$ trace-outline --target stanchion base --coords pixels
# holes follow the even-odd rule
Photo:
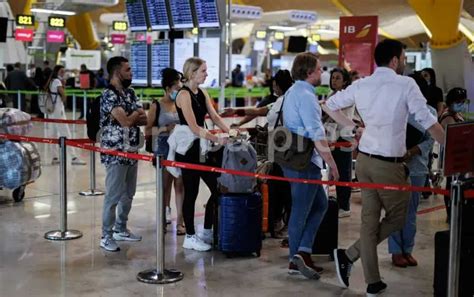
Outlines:
[[[140,272],[137,276],[137,280],[138,280],[145,283],[154,284],[164,284],[177,282],[183,279],[184,275],[184,274],[178,271],[174,270],[169,270],[165,269],[162,273],[157,273],[157,269],[149,269],[151,270],[147,270]]]
[[[84,191],[79,193],[79,195],[84,196],[97,196],[104,195],[104,192],[96,190],[91,190],[89,191]]]
[[[82,232],[75,230],[68,230],[64,232],[62,232],[59,230],[53,230],[55,231],[50,231],[46,233],[45,232],[44,238],[50,240],[61,241],[77,239],[82,237],[83,236]]]

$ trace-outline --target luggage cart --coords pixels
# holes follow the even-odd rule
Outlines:
[[[29,178],[25,182],[18,186],[13,188],[9,188],[6,184],[6,182],[4,179],[0,178],[0,190],[7,189],[12,190],[11,194],[14,201],[18,203],[24,199],[25,195],[26,186],[31,183],[32,183],[41,175],[40,158],[35,146],[31,143],[22,143],[22,148],[27,150],[26,145],[28,144],[30,149],[34,152],[29,151],[26,153],[21,162],[27,162]],[[11,141],[6,140],[0,140],[0,147]],[[0,168],[1,167],[5,168],[6,164],[0,164]],[[4,162],[4,158],[0,158],[0,162]],[[0,177],[5,177],[1,174]]]

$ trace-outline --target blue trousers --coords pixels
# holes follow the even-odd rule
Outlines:
[[[295,183],[291,183],[292,205],[288,228],[290,257],[290,261],[298,251],[311,253],[314,240],[320,225],[328,206],[327,198],[322,185]],[[298,171],[283,167],[284,176],[290,178],[315,179],[321,179],[321,169],[312,163],[304,171]]]
[[[394,232],[389,236],[388,242],[389,254],[401,254],[403,253],[408,254],[412,253],[415,242],[416,228],[416,215],[419,202],[421,194],[420,192],[412,192],[411,195],[405,224],[402,230]],[[426,176],[410,176],[411,184],[414,186],[424,186]]]

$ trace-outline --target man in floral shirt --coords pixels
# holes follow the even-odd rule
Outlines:
[[[107,69],[111,78],[109,87],[104,90],[101,98],[100,109],[101,147],[118,151],[134,153],[138,151],[140,131],[139,126],[147,124],[146,115],[134,92],[130,87],[132,78],[131,68],[126,58],[117,56],[110,59],[107,64]],[[106,190],[103,211],[102,238],[99,246],[108,251],[120,251],[116,241],[141,241],[141,236],[134,234],[127,229],[127,222],[136,188],[138,166],[137,161],[113,155],[101,154],[101,162],[106,166],[106,178],[105,182]]]

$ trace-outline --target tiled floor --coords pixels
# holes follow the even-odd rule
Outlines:
[[[261,258],[244,258],[228,259],[218,251],[203,253],[182,250],[182,238],[175,235],[173,223],[166,237],[166,268],[177,268],[185,274],[184,279],[176,284],[162,285],[144,284],[136,280],[137,273],[146,269],[153,268],[156,262],[155,201],[154,171],[151,164],[140,162],[138,187],[128,226],[144,237],[142,242],[120,244],[122,250],[118,253],[107,253],[99,248],[103,196],[93,197],[78,196],[78,192],[88,189],[89,175],[89,166],[68,166],[68,228],[83,231],[83,238],[66,242],[51,242],[43,238],[44,233],[59,228],[59,166],[45,165],[51,161],[51,154],[45,145],[39,145],[43,158],[43,173],[40,179],[28,186],[25,201],[15,204],[9,196],[10,191],[0,191],[0,297],[21,296],[176,296],[289,296],[365,296],[365,286],[360,262],[356,263],[352,273],[350,289],[342,289],[338,283],[333,263],[326,257],[315,257],[315,261],[326,269],[320,281],[313,281],[287,275],[287,250],[280,248],[278,239],[265,239]],[[418,231],[414,255],[419,259],[420,266],[412,268],[394,268],[391,264],[386,242],[379,245],[379,258],[382,276],[389,287],[384,296],[432,296],[434,232],[446,229],[444,209],[418,216]],[[340,219],[339,246],[346,247],[357,237],[360,223],[359,193],[354,193],[352,204],[352,217]],[[197,222],[202,227],[203,206],[208,196],[208,190],[203,186],[196,204]],[[420,210],[443,204],[441,196],[421,201]],[[97,168],[97,184],[102,190],[104,183],[104,170],[98,161]],[[41,124],[35,128],[35,135],[42,136]],[[82,157],[88,161],[88,152],[82,152]],[[77,135],[82,136],[83,128],[79,126]]]

